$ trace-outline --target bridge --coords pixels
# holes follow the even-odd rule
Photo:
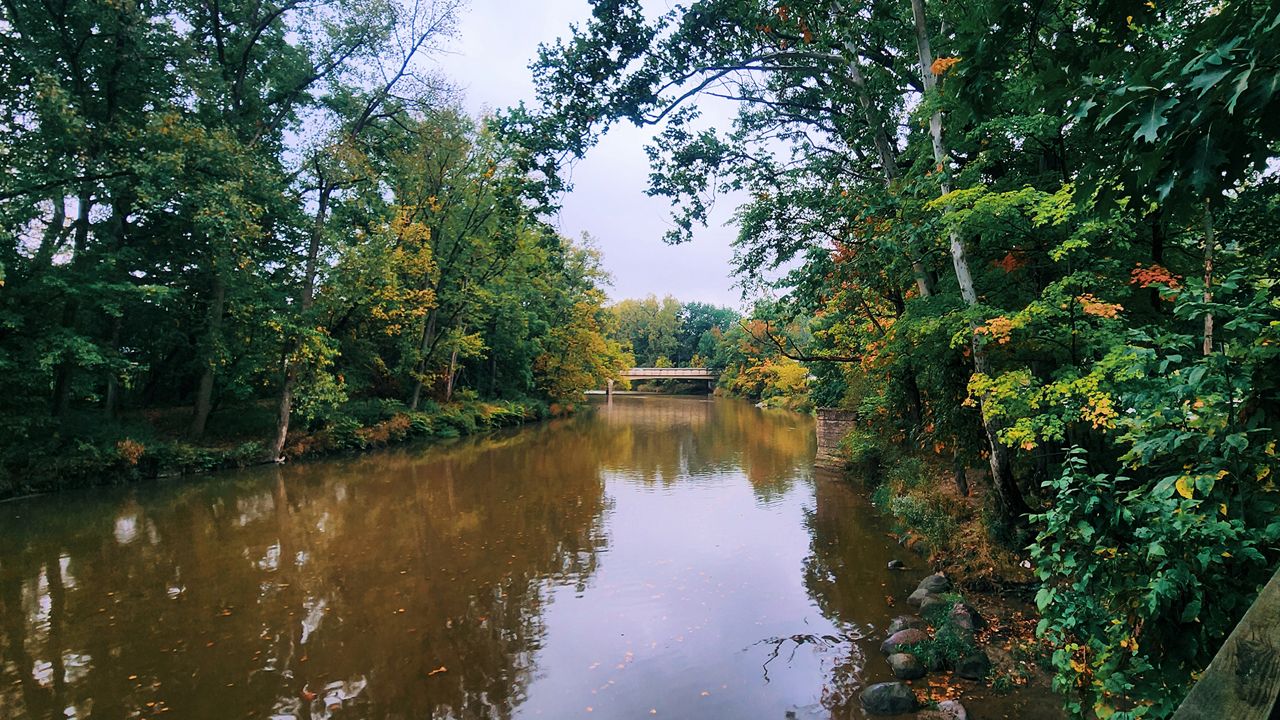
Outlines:
[[[694,367],[673,368],[636,367],[625,371],[620,375],[627,380],[669,379],[714,382],[718,377],[718,373],[710,369]],[[605,395],[612,396],[614,381],[609,379]]]
[[[622,376],[629,380],[656,379],[714,380],[718,378],[718,373],[706,368],[691,367],[685,368],[652,368],[638,367],[623,371]]]

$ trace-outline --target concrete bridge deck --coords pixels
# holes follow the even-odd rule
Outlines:
[[[690,367],[684,368],[660,368],[638,367],[624,371],[621,376],[628,380],[642,380],[665,379],[696,381],[707,381],[709,390],[713,388],[713,384],[718,378],[718,373],[710,369]],[[614,381],[609,379],[605,394],[610,397],[613,395]]]
[[[654,368],[638,367],[627,370],[622,373],[623,377],[630,380],[647,379],[677,379],[700,380],[714,380],[718,378],[718,373],[706,368],[691,367],[687,368]]]

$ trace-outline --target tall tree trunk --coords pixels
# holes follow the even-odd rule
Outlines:
[[[985,401],[979,399],[983,427],[989,447],[989,459],[994,491],[999,508],[1006,519],[1015,522],[1029,510],[1012,474],[1008,449],[999,441],[998,433],[1001,427],[985,413]],[[934,91],[936,80],[932,70],[933,60],[928,34],[924,0],[911,0],[923,84],[927,95]],[[969,267],[966,248],[958,231],[952,229],[949,233],[949,243],[953,264],[963,301],[969,306],[977,305],[977,296]],[[929,122],[934,155],[942,196],[951,191],[947,170],[947,153],[943,140],[941,111],[934,110]],[[989,366],[985,351],[971,320],[971,347],[975,373],[987,373]]]
[[[117,419],[120,403],[119,378],[116,370],[112,369],[107,372],[107,381],[104,405],[104,411],[108,421]],[[109,339],[109,347],[113,353],[118,352],[122,330],[123,316],[114,316],[111,321],[111,333]]]
[[[914,363],[908,362],[903,375],[903,380],[908,402],[908,418],[917,429],[923,424],[924,411],[922,395],[917,381]]]
[[[1212,210],[1208,200],[1206,200],[1204,212],[1204,230],[1205,234],[1204,251],[1203,300],[1206,304],[1212,302],[1213,298],[1212,288],[1215,239]],[[1214,330],[1214,317],[1211,311],[1206,310],[1203,322],[1203,354],[1207,356],[1212,354]]]
[[[289,362],[289,353],[286,349],[283,360],[285,373],[278,404],[276,430],[271,445],[267,450],[266,460],[276,462],[282,461],[289,430],[292,407],[294,388],[296,381],[296,370]]]
[[[455,344],[451,354],[448,375],[446,381],[446,394],[445,398],[446,402],[450,402],[452,398],[457,372],[457,364],[458,348]]]
[[[492,397],[496,397],[497,363],[496,352],[492,349],[490,349],[490,382],[489,395]],[[495,326],[494,333],[496,337],[497,330]]]
[[[305,323],[314,302],[318,268],[318,258],[327,220],[327,213],[334,186],[329,183],[322,181],[319,191],[317,208],[309,241],[307,257],[304,269],[303,290],[300,302],[300,316]],[[294,392],[299,369],[288,361],[297,341],[290,341],[283,357],[284,375],[278,405],[276,429],[271,445],[267,450],[267,460],[278,462],[282,459],[290,424]]]
[[[126,245],[127,219],[132,207],[133,197],[129,191],[117,192],[111,197],[111,215],[107,223],[107,231],[111,240],[112,250],[118,257]],[[116,420],[120,399],[120,385],[117,367],[108,367],[106,374],[106,389],[104,407],[104,412],[108,420]],[[109,334],[106,341],[108,353],[118,360],[123,321],[122,313],[108,317]],[[116,261],[107,266],[115,269],[116,280],[122,283],[129,282],[129,276],[119,271],[120,263]]]
[[[208,309],[203,371],[198,385],[192,421],[189,430],[189,436],[193,439],[198,439],[203,436],[212,406],[212,396],[215,379],[226,290],[225,282],[219,271],[215,267],[213,287]]]
[[[417,371],[410,405],[410,409],[416,411],[419,405],[424,384],[422,378],[426,365],[426,354],[433,343],[438,313],[438,309],[433,307],[429,313],[427,322],[424,327],[421,339],[420,348],[421,356],[417,364]]]
[[[969,488],[965,464],[961,458],[958,447],[953,450],[953,477],[958,493],[963,497],[969,496]]]
[[[90,214],[93,202],[91,186],[86,184],[81,187],[78,197],[77,218],[75,222],[73,234],[73,251],[70,267],[73,274],[77,272],[83,264],[90,227]],[[55,373],[52,410],[53,415],[62,416],[70,405],[70,392],[74,368],[72,361],[64,358],[59,364]],[[63,328],[74,330],[77,323],[79,308],[78,298],[73,295],[64,303],[61,323]]]

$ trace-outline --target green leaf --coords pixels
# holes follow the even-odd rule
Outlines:
[[[1164,114],[1177,103],[1175,99],[1163,99],[1157,96],[1150,99],[1146,104],[1136,124],[1137,129],[1133,136],[1133,140],[1144,140],[1150,143],[1155,143],[1159,131],[1168,121]]]
[[[1197,97],[1202,97],[1220,81],[1231,72],[1232,68],[1222,68],[1213,70],[1201,72],[1194,77],[1190,84],[1190,89],[1199,91]]]
[[[1254,65],[1251,63],[1250,67],[1239,74],[1234,84],[1235,89],[1230,98],[1227,105],[1227,110],[1229,114],[1233,114],[1237,103],[1239,99],[1249,86],[1249,79],[1252,74]]]

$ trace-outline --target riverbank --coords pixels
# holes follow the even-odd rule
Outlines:
[[[980,471],[967,469],[959,477],[953,465],[925,452],[887,451],[882,446],[862,447],[855,432],[845,439],[837,453],[846,462],[842,476],[868,493],[875,508],[893,523],[892,537],[904,551],[891,569],[934,572],[905,600],[918,614],[898,617],[885,635],[887,639],[900,630],[911,630],[916,644],[906,650],[918,663],[889,652],[886,659],[899,679],[922,690],[914,709],[937,708],[942,701],[1019,691],[1052,698],[1052,648],[1035,634],[1039,617],[1033,599],[1040,585],[1019,539],[1003,535],[987,511]],[[870,695],[868,708],[906,707],[908,695],[888,684]],[[929,672],[912,678],[918,665]],[[1045,717],[1060,717],[1062,713],[1045,710]]]
[[[0,473],[0,501],[55,491],[195,475],[270,463],[262,440],[274,421],[269,407],[249,405],[223,411],[216,417],[205,442],[191,442],[181,435],[186,410],[152,411],[122,418],[119,422],[92,424],[82,419],[73,419],[40,444],[26,448],[20,456],[8,458]],[[369,450],[417,440],[450,439],[500,427],[533,422],[575,411],[575,406],[545,404],[535,401],[485,401],[469,399],[446,404],[429,403],[415,411],[396,401],[359,401],[345,404],[324,421],[290,435],[284,454],[287,461]]]
[[[895,680],[871,684],[861,691],[858,702],[868,715],[896,715],[915,712],[920,720],[963,720],[969,716],[964,703],[980,705],[1014,690],[1043,698],[1036,717],[1057,718],[1063,714],[1046,706],[1053,702],[1046,674],[1035,661],[1034,647],[1029,647],[1020,639],[1029,632],[1032,621],[1019,614],[1012,617],[987,603],[974,602],[975,595],[962,593],[944,572],[926,575],[906,598],[904,612],[895,617],[884,632],[880,651]],[[914,574],[901,564],[890,563],[890,569]]]

